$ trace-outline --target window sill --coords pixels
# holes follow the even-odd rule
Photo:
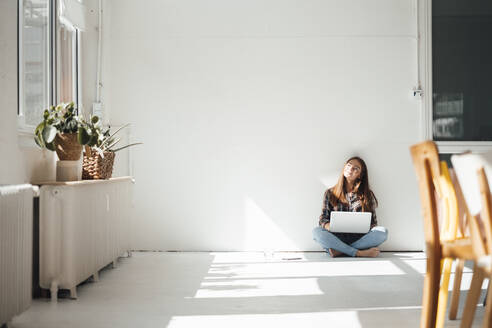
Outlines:
[[[461,153],[467,151],[478,153],[482,153],[492,151],[492,141],[436,141],[439,151],[439,153],[446,154],[450,154]]]
[[[20,148],[34,148],[38,147],[35,142],[34,139],[34,132],[35,127],[20,124],[19,123],[17,132],[18,136],[18,144]]]

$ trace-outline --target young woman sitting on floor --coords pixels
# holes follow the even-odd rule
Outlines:
[[[369,187],[367,166],[363,160],[359,157],[351,157],[345,164],[339,179],[336,185],[325,192],[322,211],[319,221],[319,226],[313,230],[313,238],[333,257],[339,256],[343,254],[354,257],[376,257],[380,254],[378,246],[386,240],[388,235],[387,229],[381,226],[377,226],[377,220],[375,210],[378,204],[376,197]],[[334,211],[372,212],[371,226],[370,230],[367,234],[349,233],[340,233],[330,232],[330,213]]]

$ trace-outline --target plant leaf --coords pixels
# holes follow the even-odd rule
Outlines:
[[[106,139],[105,139],[101,145],[101,146],[108,142],[109,142],[109,140],[121,130],[124,128],[125,128],[131,124],[129,123],[127,124],[126,124],[117,129],[117,130]]]
[[[118,148],[114,150],[111,151],[116,152],[135,145],[144,144],[140,142],[137,143],[134,143]]]
[[[106,145],[105,149],[109,150],[121,141],[121,138],[118,138],[118,139],[107,146]]]
[[[38,133],[36,133],[34,138],[35,142],[39,147],[44,148],[45,148],[44,144]]]
[[[57,132],[56,128],[50,125],[46,125],[43,129],[42,133],[42,137],[46,145],[47,144],[53,142],[54,139],[57,133]]]
[[[44,120],[43,122],[42,122],[37,126],[35,130],[35,134],[36,134],[40,133],[43,129],[45,127],[46,123]]]
[[[77,138],[79,143],[82,145],[83,145],[87,144],[90,140],[90,137],[87,131],[84,127],[79,127],[78,132]]]
[[[73,119],[69,121],[68,127],[71,133],[77,132],[77,121]]]
[[[48,143],[46,144],[46,148],[52,151],[55,151],[55,146],[53,141],[52,143]]]
[[[92,134],[90,138],[90,141],[88,143],[89,146],[93,146],[97,145],[97,142],[98,138],[97,134]]]

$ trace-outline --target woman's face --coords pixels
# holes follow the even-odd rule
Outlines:
[[[358,160],[352,159],[354,160],[351,160],[345,165],[343,173],[345,178],[350,182],[353,182],[357,180],[360,176],[362,167],[360,162]]]

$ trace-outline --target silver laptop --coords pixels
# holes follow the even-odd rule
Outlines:
[[[372,213],[370,212],[352,212],[336,211],[332,211],[330,217],[330,223],[329,230],[330,232],[347,233],[365,233],[369,232],[370,228]]]

